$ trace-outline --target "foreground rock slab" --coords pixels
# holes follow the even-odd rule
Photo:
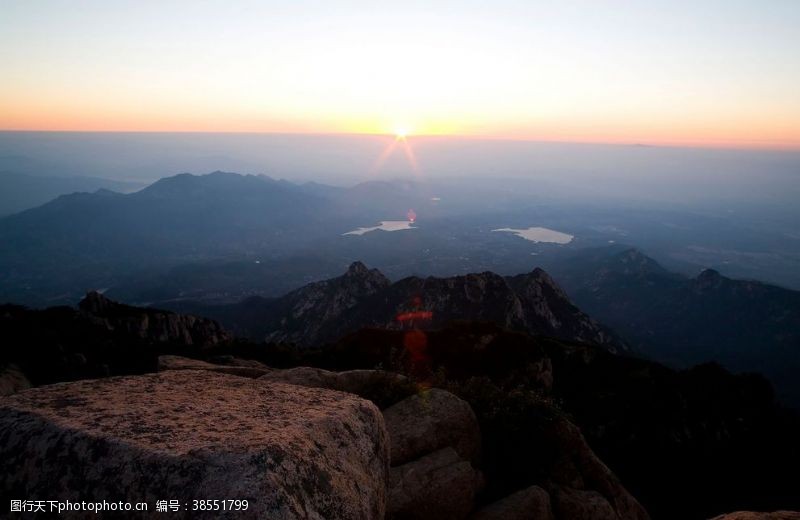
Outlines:
[[[389,453],[387,434],[379,411],[372,403],[346,393],[255,380],[206,371],[178,370],[141,376],[111,378],[38,387],[0,399],[0,457],[5,469],[0,474],[0,495],[28,500],[113,501],[147,502],[151,510],[139,517],[153,517],[156,500],[175,500],[189,504],[189,510],[170,513],[170,518],[193,518],[199,515],[191,510],[192,500],[219,499],[248,500],[248,510],[234,513],[237,518],[295,519],[300,518],[351,519],[378,519],[384,517]]]

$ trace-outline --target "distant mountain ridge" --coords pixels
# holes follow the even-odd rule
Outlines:
[[[619,333],[643,354],[657,360],[679,366],[687,366],[712,360],[722,363],[731,370],[763,372],[772,379],[779,393],[800,407],[800,387],[795,380],[800,368],[800,292],[755,281],[730,279],[711,269],[706,269],[694,278],[688,278],[668,271],[641,252],[633,248],[624,250],[606,249],[583,251],[553,267],[553,274],[581,308]]]
[[[107,190],[66,194],[39,206],[0,219],[0,240],[5,246],[0,252],[0,300],[43,306],[77,301],[87,290],[100,287],[114,287],[127,277],[163,273],[176,266],[229,259],[246,260],[286,258],[300,255],[311,256],[319,242],[339,239],[342,233],[393,215],[402,219],[413,203],[434,205],[415,183],[366,182],[347,189],[314,183],[298,184],[261,175],[246,175],[217,171],[204,175],[182,174],[163,178],[136,192],[125,194]]]
[[[201,314],[220,320],[226,327],[254,338],[310,346],[331,342],[348,333],[366,327],[375,327],[395,330],[412,327],[437,328],[450,321],[471,320],[493,322],[509,329],[600,345],[613,352],[624,352],[629,349],[620,338],[577,308],[549,275],[540,269],[512,277],[505,277],[489,272],[444,278],[428,277],[409,277],[392,283],[376,269],[368,269],[362,262],[353,262],[343,276],[307,285],[275,300],[253,298],[231,306],[186,307],[178,305],[177,309]]]
[[[40,299],[46,302],[55,295],[68,295],[65,302],[76,301],[87,289],[112,286],[122,277],[147,269],[161,270],[184,262],[193,262],[272,249],[284,252],[308,245],[317,237],[336,233],[327,217],[330,203],[318,196],[304,191],[296,185],[262,176],[216,172],[202,176],[184,174],[162,179],[135,193],[119,194],[107,191],[64,195],[39,207],[0,219],[0,240],[5,246],[0,253],[0,301],[29,302]]]
[[[42,176],[25,174],[14,171],[0,171],[0,217],[6,216],[42,205],[62,195],[79,192],[95,192],[99,190],[110,190],[120,192],[130,192],[141,187],[142,183],[133,183],[101,178],[83,176],[75,177]]]

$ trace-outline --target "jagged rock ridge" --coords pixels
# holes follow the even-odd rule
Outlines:
[[[578,309],[548,274],[538,268],[527,274],[509,277],[487,272],[445,278],[427,277],[410,277],[392,283],[376,269],[367,269],[361,262],[354,262],[343,276],[305,286],[270,303],[259,302],[261,309],[256,320],[248,302],[238,303],[241,312],[233,313],[229,307],[219,316],[229,327],[245,331],[253,337],[308,346],[334,341],[346,334],[364,327],[399,329],[411,327],[434,328],[454,320],[474,320],[489,321],[514,330],[601,345],[614,352],[624,351],[628,348],[615,334]],[[251,321],[247,323],[238,322],[236,316],[247,316]],[[207,314],[213,317],[217,315],[213,307],[208,307]]]
[[[96,291],[91,291],[79,304],[79,309],[97,323],[112,331],[120,330],[140,338],[155,342],[178,342],[188,345],[212,345],[229,340],[233,337],[215,321],[194,316],[152,309],[143,309],[114,302]]]

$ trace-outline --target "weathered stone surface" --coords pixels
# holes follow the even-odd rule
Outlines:
[[[633,496],[625,489],[616,476],[596,455],[588,445],[578,427],[563,418],[551,423],[547,433],[547,441],[555,458],[550,474],[553,484],[549,490],[557,518],[562,518],[559,509],[567,511],[592,511],[597,515],[605,514],[609,507],[613,516],[608,518],[624,520],[649,520],[649,515]],[[587,509],[577,509],[576,503],[585,503]],[[598,520],[604,516],[588,516]],[[608,504],[607,509],[602,502]],[[573,518],[571,515],[563,518]]]
[[[482,485],[482,476],[466,461],[462,460],[450,446],[412,462],[390,469],[387,518],[395,519],[436,520],[440,519],[457,520],[465,518],[474,507],[475,496]]]
[[[537,485],[531,487],[518,491],[494,503],[487,506],[470,516],[470,520],[554,520],[549,493]]]
[[[0,459],[5,469],[0,474],[0,495],[58,500],[112,500],[147,501],[152,507],[158,499],[177,499],[190,503],[195,499],[248,499],[248,511],[236,514],[237,518],[293,519],[298,518],[380,519],[384,516],[388,461],[388,441],[379,410],[372,403],[344,393],[254,380],[205,371],[178,370],[146,375],[74,382],[35,388],[0,399]],[[170,514],[176,518],[196,517],[189,511]]]
[[[297,367],[288,369],[275,371],[262,377],[262,380],[267,381],[279,382],[308,387],[317,388],[338,389],[339,386],[338,373],[322,369],[311,367]]]
[[[283,370],[275,370],[261,378],[266,381],[274,381],[303,386],[332,389],[352,393],[373,401],[380,406],[392,404],[405,397],[412,391],[412,384],[405,376],[392,372],[377,370],[355,370],[336,372],[310,367],[299,367]]]
[[[741,511],[722,515],[713,518],[712,520],[800,520],[800,512],[790,511],[760,512]]]
[[[473,411],[467,402],[446,391],[434,388],[408,398],[384,410],[384,415],[391,442],[391,462],[393,466],[402,464],[447,446],[452,446],[462,459],[475,461],[479,458],[481,441],[479,425]]]
[[[555,493],[553,497],[553,507],[559,520],[620,520],[620,517],[605,497],[596,491],[590,490],[580,490],[569,488],[560,488]]]
[[[0,396],[10,395],[20,391],[31,387],[32,385],[23,372],[15,365],[11,364],[0,369]]]
[[[272,370],[270,367],[263,363],[256,360],[244,359],[229,355],[218,355],[208,359],[211,363],[228,366],[236,366],[257,368],[261,368],[268,372]]]
[[[251,378],[257,378],[269,373],[269,369],[259,367],[234,365],[234,366],[212,364],[204,361],[173,355],[163,355],[158,357],[158,371],[177,370],[204,370]]]

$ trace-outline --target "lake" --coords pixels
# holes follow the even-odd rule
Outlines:
[[[389,231],[400,231],[402,230],[417,229],[411,226],[415,223],[412,221],[381,221],[380,225],[372,227],[363,227],[344,233],[343,236],[348,235],[362,235],[369,232],[378,230]]]
[[[507,232],[512,233],[526,240],[534,242],[541,242],[563,244],[570,243],[575,236],[547,228],[541,227],[532,227],[525,229],[504,228],[492,230],[494,232]]]

